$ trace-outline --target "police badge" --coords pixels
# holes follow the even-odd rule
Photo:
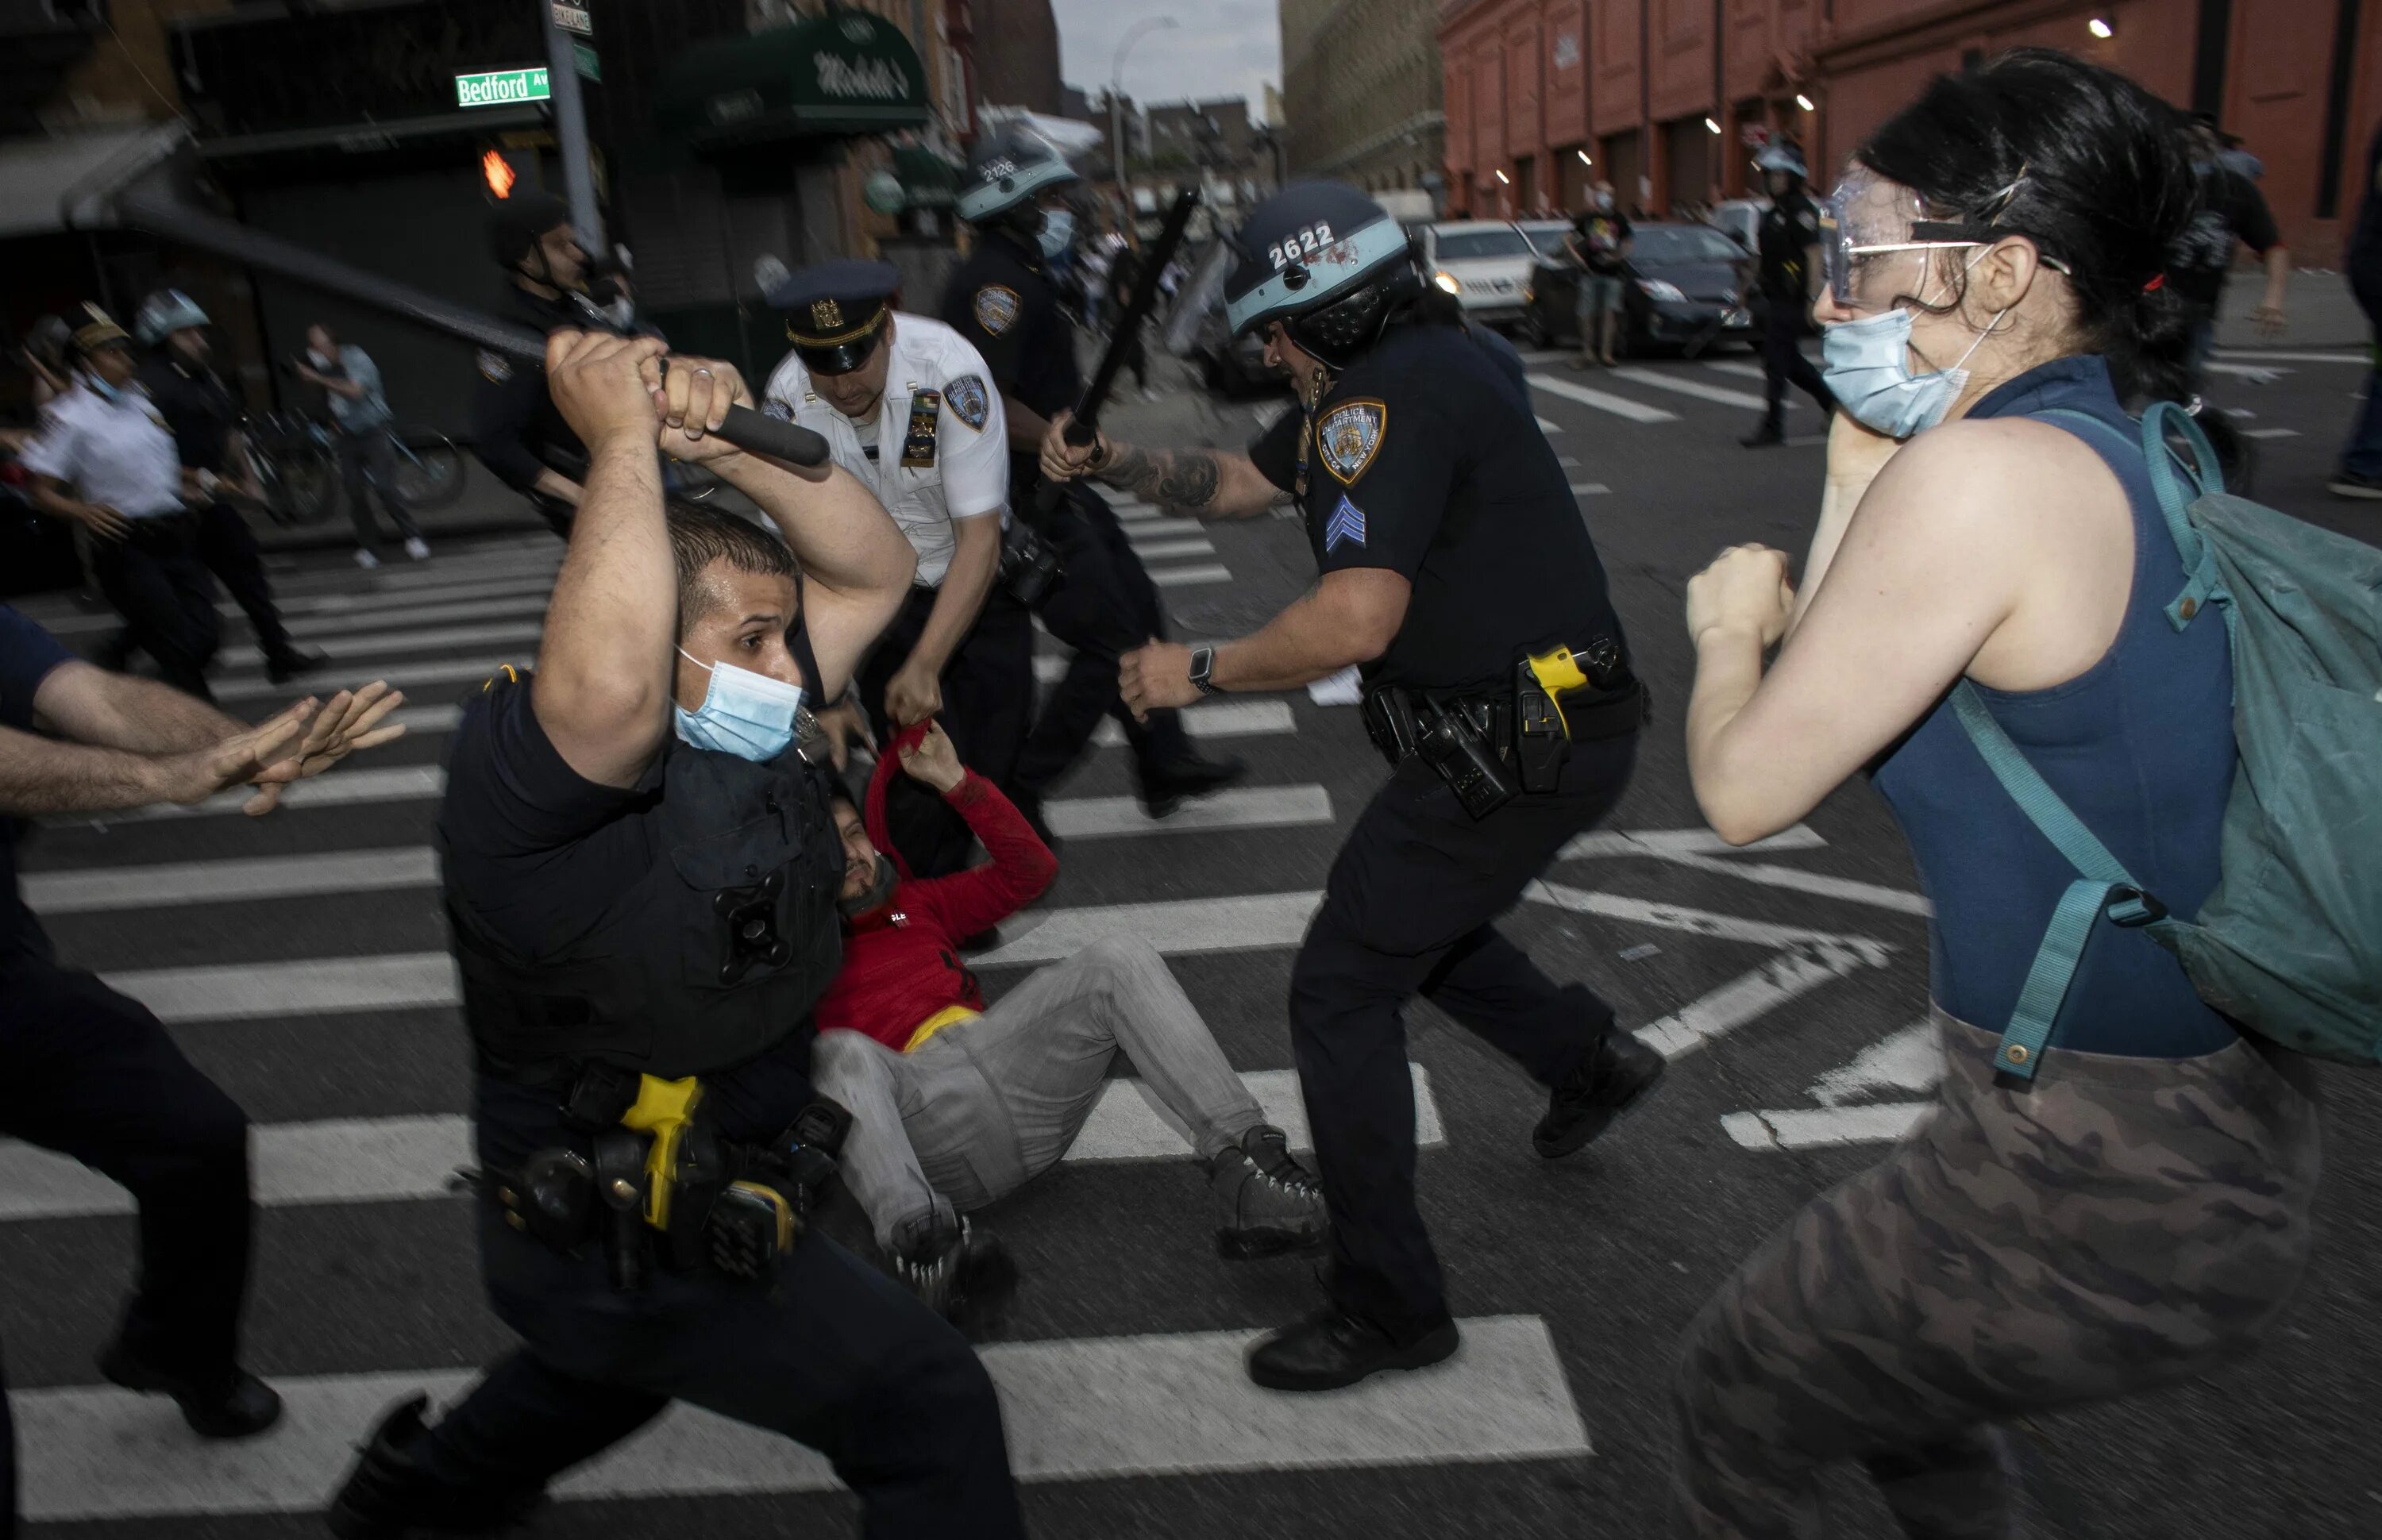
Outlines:
[[[823,336],[831,336],[844,329],[845,324],[843,315],[838,301],[832,298],[815,300],[810,307],[815,332]]]
[[[980,376],[971,373],[950,381],[944,390],[944,400],[957,417],[972,430],[982,430],[988,417],[988,398],[985,385]]]
[[[1017,318],[1021,302],[1016,291],[1004,286],[989,285],[979,289],[975,299],[975,312],[977,322],[988,335],[997,336],[1005,333]]]
[[[1378,451],[1385,433],[1386,404],[1377,399],[1356,399],[1332,408],[1318,423],[1315,430],[1316,448],[1327,470],[1344,484],[1353,484],[1363,473]]]
[[[477,365],[484,377],[494,384],[504,384],[510,379],[512,373],[510,361],[500,353],[485,349],[477,353]]]

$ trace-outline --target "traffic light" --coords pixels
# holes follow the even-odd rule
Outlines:
[[[485,186],[495,200],[508,199],[519,175],[511,164],[499,150],[493,146],[486,146],[479,161]]]

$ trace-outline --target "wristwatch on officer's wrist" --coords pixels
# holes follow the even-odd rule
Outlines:
[[[1203,697],[1222,692],[1221,687],[1211,682],[1210,676],[1214,661],[1214,649],[1211,645],[1193,649],[1189,670],[1189,680]]]

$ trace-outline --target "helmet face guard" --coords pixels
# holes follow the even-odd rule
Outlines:
[[[1246,291],[1228,300],[1227,323],[1235,336],[1250,332],[1275,319],[1288,320],[1323,310],[1332,300],[1382,276],[1385,266],[1408,256],[1407,238],[1394,220],[1384,216],[1351,233],[1336,236],[1327,224],[1312,226],[1298,243],[1270,248],[1265,254],[1273,263],[1273,273]]]

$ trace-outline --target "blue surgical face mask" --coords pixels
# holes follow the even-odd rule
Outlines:
[[[801,688],[725,662],[706,666],[680,649],[681,655],[710,673],[711,679],[702,704],[694,713],[673,705],[678,738],[694,747],[729,753],[758,764],[775,760],[795,740],[806,692]]]
[[[101,377],[94,370],[85,374],[87,387],[103,401],[111,404],[119,403],[123,397],[123,392],[119,387]]]
[[[1075,219],[1072,210],[1053,209],[1045,212],[1038,238],[1039,250],[1046,260],[1055,259],[1071,246],[1075,231]]]
[[[1907,310],[1897,307],[1857,320],[1824,326],[1823,379],[1843,409],[1864,426],[1897,439],[1905,439],[1941,422],[1968,381],[1967,359],[1994,329],[1991,323],[1952,368],[1915,373],[1909,363],[1913,315]]]

